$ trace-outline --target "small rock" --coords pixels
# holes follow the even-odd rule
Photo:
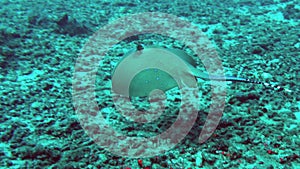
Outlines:
[[[202,152],[198,152],[195,156],[196,160],[196,165],[197,167],[202,166],[203,161]]]
[[[42,106],[42,103],[40,102],[33,102],[31,105],[32,108],[38,108]]]

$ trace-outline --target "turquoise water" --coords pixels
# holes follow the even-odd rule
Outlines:
[[[41,1],[1,0],[0,5],[0,80],[1,104],[0,109],[1,157],[0,168],[74,168],[131,169],[193,168],[268,168],[291,169],[300,167],[300,101],[299,97],[300,29],[300,4],[295,0],[277,0],[255,1],[245,0],[223,1],[195,1],[191,2],[175,1],[99,1],[93,0],[79,1]],[[208,120],[214,95],[213,88],[221,91],[219,83],[195,77],[197,84],[197,119],[192,112],[193,95],[185,98],[179,85],[152,99],[136,97],[130,98],[134,109],[141,112],[127,111],[125,101],[113,95],[112,86],[113,72],[122,61],[122,57],[132,52],[143,52],[145,48],[152,46],[171,49],[177,49],[192,57],[192,62],[189,66],[206,73],[209,68],[217,70],[221,67],[224,74],[235,77],[248,78],[272,85],[268,87],[260,84],[226,81],[226,92],[218,92],[225,98],[216,102],[216,107],[224,105],[215,119]],[[165,59],[161,67],[175,67],[170,71],[181,77],[196,75],[193,71],[183,74],[179,65]],[[200,145],[199,138],[201,131],[205,131],[205,121],[215,125],[216,129],[209,133],[209,138]],[[163,86],[169,80],[152,77],[152,84],[155,78]],[[143,138],[146,144],[140,144],[129,138]],[[144,113],[151,105],[155,108],[153,112]],[[160,136],[158,140],[148,143],[151,137]],[[122,71],[129,72],[135,65],[129,66]],[[120,83],[130,78],[121,75]],[[179,118],[183,122],[171,128]],[[214,56],[220,59],[210,62]],[[150,82],[142,77],[146,84]],[[181,115],[181,106],[185,112]],[[160,133],[168,133],[161,137]],[[156,60],[155,65],[161,64]]]

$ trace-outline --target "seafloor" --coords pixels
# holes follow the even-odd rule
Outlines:
[[[186,2],[178,0],[174,1],[151,0],[147,1],[91,0],[81,1],[69,0],[65,1],[53,0],[40,1],[0,0],[0,80],[1,104],[0,109],[1,155],[0,168],[60,168],[65,169],[70,168],[137,169],[188,168],[195,169],[200,168],[295,169],[300,168],[300,101],[299,96],[300,64],[300,5],[298,0],[206,0]],[[127,158],[113,154],[93,142],[80,125],[72,99],[74,67],[81,51],[94,32],[119,18],[132,14],[142,12],[161,12],[175,15],[196,25],[209,39],[216,49],[222,61],[226,74],[275,83],[291,91],[291,92],[270,89],[258,84],[228,82],[225,107],[222,118],[212,137],[203,144],[198,144],[198,137],[209,110],[211,93],[209,82],[199,79],[200,106],[197,120],[188,135],[172,149],[156,156],[144,158]],[[142,34],[127,38],[110,47],[104,60],[99,65],[103,71],[97,73],[95,96],[99,107],[99,112],[119,131],[128,136],[150,137],[166,130],[175,121],[180,100],[177,90],[169,92],[166,112],[155,123],[147,124],[130,123],[114,110],[112,100],[109,96],[111,72],[122,56],[138,44],[160,46],[170,48],[178,48],[189,52],[189,48],[174,39],[156,34]],[[132,99],[136,106],[143,107],[142,102]],[[197,68],[202,69],[200,63]]]

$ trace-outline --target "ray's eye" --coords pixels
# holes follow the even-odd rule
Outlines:
[[[140,51],[144,49],[144,47],[140,44],[138,44],[136,48],[137,51]]]

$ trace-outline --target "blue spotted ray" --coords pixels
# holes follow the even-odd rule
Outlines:
[[[173,88],[178,86],[177,81],[170,75],[164,71],[156,68],[149,68],[142,70],[147,65],[150,61],[156,65],[160,65],[162,67],[177,67],[170,62],[170,56],[174,55],[181,59],[187,65],[188,69],[184,69],[180,70],[182,74],[179,74],[183,77],[187,76],[191,76],[199,78],[206,80],[225,81],[240,82],[247,83],[260,84],[266,87],[274,88],[272,89],[276,90],[281,91],[291,92],[291,90],[283,88],[278,85],[273,85],[269,83],[253,80],[247,78],[228,76],[209,75],[200,71],[200,70],[196,68],[196,63],[194,59],[189,55],[183,51],[178,49],[171,49],[155,47],[144,48],[138,45],[137,49],[125,55],[115,68],[113,72],[112,79],[112,90],[116,93],[122,95],[133,97],[145,97],[149,96],[150,92],[156,89],[166,91]],[[140,73],[136,73],[137,70],[140,70]]]

